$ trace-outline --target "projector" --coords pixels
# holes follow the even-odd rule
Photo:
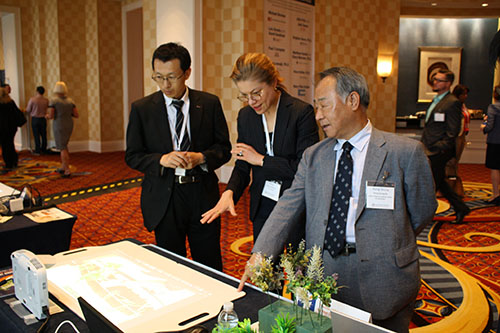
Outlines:
[[[38,320],[46,318],[46,315],[43,310],[44,306],[48,310],[48,294],[46,270],[45,267],[32,252],[23,249],[15,251],[11,255],[15,293],[16,298],[31,312],[33,313]]]

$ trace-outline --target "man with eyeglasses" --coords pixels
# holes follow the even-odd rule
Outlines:
[[[323,250],[324,270],[325,277],[338,272],[338,285],[343,286],[333,298],[371,313],[375,324],[397,332],[408,332],[416,298],[420,287],[419,257],[416,236],[431,221],[437,206],[430,167],[421,142],[376,129],[369,120],[367,114],[370,98],[367,82],[363,75],[348,67],[334,67],[320,73],[320,79],[316,86],[314,100],[317,121],[328,137],[304,151],[291,187],[285,191],[272,211],[256,241],[250,259],[238,289],[243,290],[245,280],[253,273],[251,268],[262,260],[261,254],[276,258],[285,244],[286,237],[300,221],[300,212],[306,212],[305,240],[307,249],[317,245]]]
[[[462,119],[462,104],[454,95],[450,93],[450,88],[454,80],[454,73],[446,69],[441,69],[434,75],[432,83],[433,91],[437,94],[428,109],[426,115],[425,125],[421,139],[426,149],[426,154],[430,161],[436,188],[450,203],[456,214],[456,219],[451,223],[462,223],[465,216],[469,214],[470,210],[460,197],[445,180],[446,176],[445,169],[447,162],[456,155],[456,139],[460,132]]]
[[[157,245],[180,255],[186,256],[186,236],[189,243],[191,255],[194,260],[216,269],[222,270],[222,261],[220,247],[220,218],[210,224],[200,224],[200,215],[216,204],[219,198],[218,179],[214,171],[229,160],[231,147],[226,120],[218,97],[208,93],[188,88],[185,84],[191,73],[191,58],[187,49],[177,43],[168,43],[159,46],[154,52],[152,59],[152,79],[157,83],[160,90],[133,103],[131,109],[127,133],[127,146],[125,160],[130,167],[144,173],[144,179],[142,183],[141,204],[145,227],[150,231],[154,231]]]

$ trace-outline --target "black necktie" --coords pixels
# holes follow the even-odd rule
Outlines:
[[[172,101],[172,105],[174,106],[177,111],[176,118],[176,125],[175,127],[178,140],[180,139],[184,121],[184,116],[182,112],[182,107],[184,103],[184,101],[183,100],[179,100],[173,99]],[[187,127],[185,131],[184,137],[183,137],[179,147],[180,151],[186,151],[188,150],[190,145],[190,141],[187,129]]]
[[[330,209],[328,224],[325,235],[325,249],[334,257],[339,254],[345,245],[345,238],[347,217],[349,206],[349,202],[352,192],[352,184],[353,162],[352,157],[350,153],[353,147],[347,140],[343,145],[343,152],[338,163],[336,176]]]

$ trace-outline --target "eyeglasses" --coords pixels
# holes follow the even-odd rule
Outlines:
[[[240,94],[237,98],[242,102],[247,102],[251,99],[254,101],[259,101],[262,97],[263,92],[263,88],[256,92],[252,92],[247,95],[248,94]]]
[[[159,84],[165,83],[165,81],[168,81],[168,83],[172,84],[178,81],[185,73],[183,72],[182,74],[177,77],[171,75],[169,76],[164,76],[160,74],[154,74],[152,75],[152,79]]]
[[[449,80],[444,80],[436,78],[431,79],[434,81],[441,82],[449,82]]]

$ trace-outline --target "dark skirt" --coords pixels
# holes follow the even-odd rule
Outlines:
[[[490,169],[500,170],[500,144],[487,143],[486,158],[485,166]]]

